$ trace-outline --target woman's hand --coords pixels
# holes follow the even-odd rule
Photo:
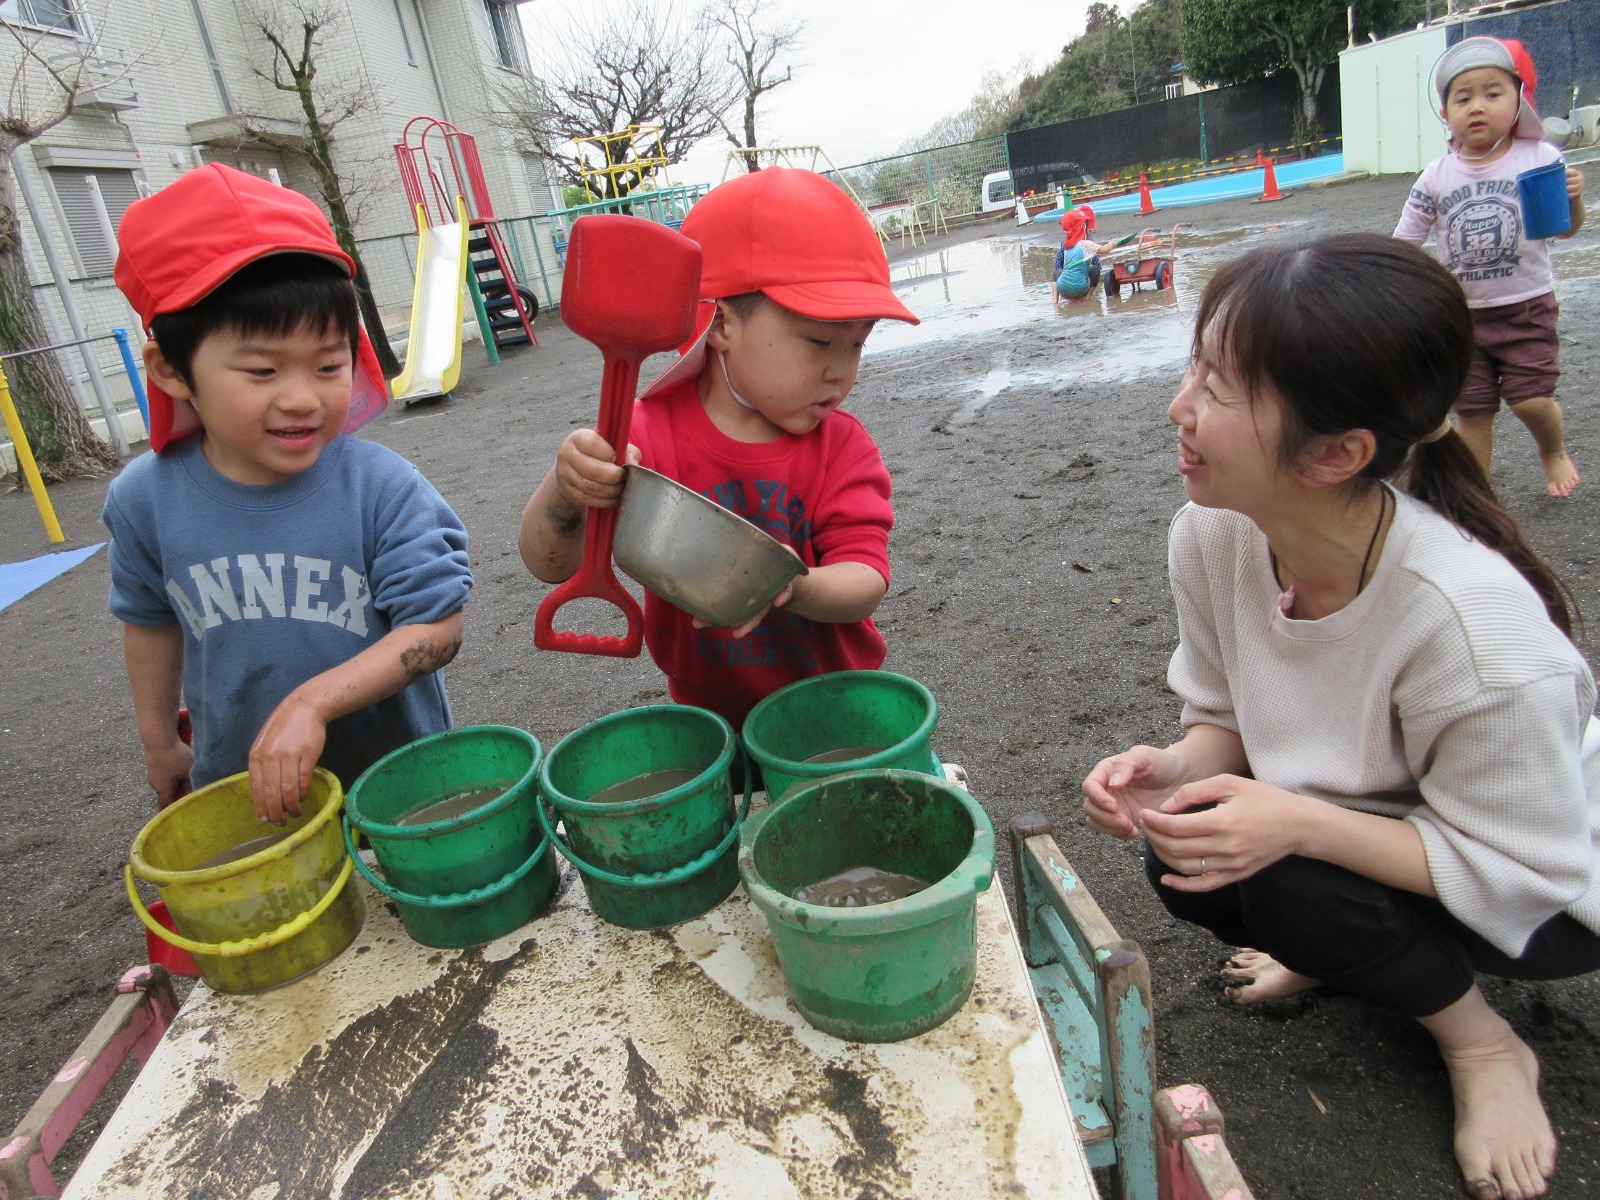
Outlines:
[[[1180,891],[1203,892],[1235,883],[1285,857],[1301,852],[1302,835],[1320,802],[1252,779],[1231,775],[1220,775],[1182,786],[1159,806],[1143,812],[1143,829],[1153,851],[1179,874],[1163,875],[1161,883]]]
[[[1186,761],[1172,750],[1140,745],[1103,760],[1093,768],[1082,784],[1086,822],[1095,830],[1126,840],[1137,836],[1144,812],[1159,806],[1173,796],[1188,778]]]

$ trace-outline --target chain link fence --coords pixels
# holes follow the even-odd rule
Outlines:
[[[825,172],[845,184],[869,210],[934,200],[946,218],[980,211],[983,176],[1009,168],[1004,135],[893,156]]]

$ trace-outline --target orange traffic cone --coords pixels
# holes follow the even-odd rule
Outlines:
[[[1140,206],[1139,215],[1148,215],[1158,211],[1153,204],[1145,173],[1142,169],[1139,176],[1139,186]]]
[[[1255,202],[1268,202],[1284,199],[1285,195],[1279,190],[1275,176],[1274,162],[1272,158],[1264,155],[1258,150],[1257,154],[1258,164],[1264,168],[1264,180],[1263,193]]]

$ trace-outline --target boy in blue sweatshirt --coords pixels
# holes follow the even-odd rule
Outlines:
[[[127,671],[150,783],[163,807],[187,790],[248,769],[256,812],[277,824],[295,812],[319,762],[347,785],[383,754],[452,724],[440,669],[456,655],[471,581],[462,522],[413,466],[386,448],[344,435],[382,410],[388,394],[358,317],[352,267],[319,208],[304,195],[213,163],[130,206],[121,224],[115,278],[150,334],[145,349],[153,453],[132,461],[109,488],[103,519],[112,534],[110,611],[123,622]],[[177,735],[180,703],[192,714],[193,750]]]

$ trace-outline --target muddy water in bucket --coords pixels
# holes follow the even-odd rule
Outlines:
[[[339,813],[345,798],[337,778],[318,768],[299,812],[280,828],[262,822],[253,811],[247,774],[234,775],[199,789],[160,812],[133,840],[126,879],[130,897],[141,920],[158,937],[193,953],[202,979],[217,992],[248,993],[276,986],[309,973],[339,954],[359,933],[365,913],[339,833]],[[156,885],[178,932],[174,934],[145,909],[135,890],[134,876]]]
[[[560,872],[537,818],[537,772],[542,755],[538,740],[523,730],[502,726],[466,726],[429,736],[392,752],[369,768],[349,790],[346,837],[353,842],[352,829],[366,835],[384,875],[380,880],[360,861],[356,866],[374,887],[393,900],[407,933],[422,945],[459,948],[495,939],[532,920],[547,906],[557,887]]]
[[[657,928],[697,917],[725,899],[739,883],[736,858],[738,827],[728,773],[736,742],[729,723],[709,711],[689,706],[657,705],[618,712],[575,731],[554,748],[540,771],[540,789],[565,827],[567,841],[556,845],[581,873],[592,910],[608,922],[630,928]]]
[[[973,987],[976,963],[976,894],[989,886],[993,874],[994,834],[987,816],[967,792],[921,772],[868,770],[843,774],[796,788],[781,801],[752,814],[742,829],[739,867],[747,893],[764,915],[796,1008],[813,1026],[848,1041],[894,1042],[937,1026],[961,1007]],[[837,879],[856,873],[858,885],[893,875],[931,883],[914,893],[854,908],[796,899],[794,894]]]
[[[843,671],[805,678],[768,696],[752,709],[741,730],[746,751],[760,764],[768,795],[778,799],[794,786],[844,772],[865,769],[903,769],[938,775],[941,769],[929,743],[937,718],[937,704],[928,689],[914,680],[885,671]]]

